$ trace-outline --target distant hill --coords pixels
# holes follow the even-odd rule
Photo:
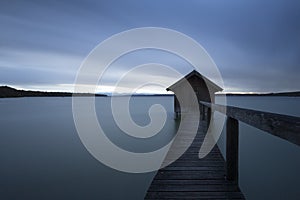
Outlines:
[[[276,93],[272,93],[269,95],[278,96],[294,96],[294,97],[296,96],[300,96],[300,91],[295,91],[297,92],[286,92]]]
[[[34,91],[18,90],[14,88],[6,86],[0,86],[0,98],[4,98],[21,97],[44,97],[42,96],[51,97],[69,97],[73,95],[73,93],[65,92],[50,92]],[[81,96],[106,96],[108,95],[100,94],[82,93],[74,93],[74,95]]]
[[[300,95],[300,91],[296,91],[294,92],[287,92],[271,93],[262,93],[246,94],[231,93],[223,94],[216,94],[219,95],[234,96],[284,96],[295,97],[299,97]]]
[[[174,96],[174,94],[150,94],[146,93],[148,94],[122,94],[112,95],[115,96],[125,97],[127,96],[142,97],[153,97],[164,96],[162,97],[169,96]]]

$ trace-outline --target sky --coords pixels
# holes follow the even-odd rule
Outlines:
[[[82,62],[90,52],[101,42],[113,35],[129,29],[143,27],[162,27],[179,31],[191,37],[204,47],[216,64],[223,78],[225,92],[266,92],[295,91],[300,90],[300,1],[296,0],[229,0],[225,1],[221,0],[150,0],[129,0],[115,1],[87,0],[83,1],[75,0],[46,1],[32,0],[21,1],[17,0],[0,0],[0,85],[7,85],[22,89],[57,91],[72,91],[77,72]],[[116,61],[105,75],[97,92],[111,92],[117,80],[127,71],[137,65],[154,62],[169,65],[184,75],[193,69],[186,61],[172,54],[156,50],[142,50],[125,56]],[[155,80],[164,79],[171,84],[179,78],[170,76],[150,69],[135,75],[136,78],[142,77]],[[163,92],[164,88],[149,86],[139,92]],[[134,74],[132,80],[128,82],[123,87],[134,87]]]

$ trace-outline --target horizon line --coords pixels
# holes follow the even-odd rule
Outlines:
[[[112,96],[120,95],[121,96],[134,94],[137,95],[173,95],[175,94],[166,91],[165,93],[161,92],[145,92],[125,93],[127,92],[120,93],[116,93],[113,91],[109,91],[105,92],[95,92],[97,93],[91,92],[85,92],[81,94],[86,94],[107,94],[105,95],[109,94]],[[264,94],[281,93],[285,93],[300,92],[300,90],[292,90],[288,91],[275,91],[255,92],[249,92],[239,91],[235,91],[229,92],[231,91],[226,92],[222,91],[223,92],[217,92],[214,94],[219,95],[231,94],[233,95],[240,94],[245,95],[249,94],[250,95],[255,94],[259,94],[263,95]],[[38,90],[32,89],[25,89],[25,88],[8,85],[0,85],[0,87],[8,87],[13,89],[26,91],[39,92],[49,92],[68,93],[74,93],[74,91],[70,90],[50,90],[36,89]]]

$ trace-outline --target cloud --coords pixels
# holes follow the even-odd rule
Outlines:
[[[76,72],[80,65],[83,58],[82,57],[70,54],[64,54],[56,52],[44,51],[34,51],[27,49],[8,49],[0,48],[0,71],[1,69],[0,78],[0,84],[19,85],[34,85],[64,83],[73,83],[76,73]]]
[[[178,30],[190,36],[203,45],[216,63],[223,77],[227,90],[259,91],[299,90],[300,83],[298,79],[300,60],[300,2],[295,0],[255,1],[199,1],[193,0],[188,2],[176,1],[140,1],[136,0],[128,1],[99,1],[93,0],[83,1],[57,1],[53,2],[28,0],[27,2],[15,1],[12,5],[10,1],[0,1],[0,23],[1,27],[0,38],[0,76],[1,84],[10,84],[45,88],[45,84],[49,87],[73,83],[80,63],[97,44],[112,35],[131,28],[150,26],[158,26]],[[107,72],[105,80],[108,87],[125,71],[136,65],[151,62],[160,62],[171,66],[183,73],[188,73],[192,68],[180,59],[161,53],[146,52],[135,56],[127,55],[118,62]]]

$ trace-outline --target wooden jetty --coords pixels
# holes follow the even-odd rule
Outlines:
[[[270,134],[288,141],[293,144],[300,146],[300,118],[298,117],[247,109],[230,106],[219,105],[206,102],[199,102],[203,110],[201,119],[207,120],[200,120],[197,134],[192,144],[182,156],[176,161],[170,165],[158,171],[144,199],[245,199],[239,188],[238,181],[239,133],[239,122],[242,122],[264,131]],[[204,159],[199,159],[198,155],[199,149],[205,136],[209,120],[208,116],[213,116],[211,112],[221,112],[227,116],[226,129],[226,162],[221,154],[219,149],[216,145],[209,154]]]
[[[196,136],[192,143],[185,153],[176,161],[168,166],[158,171],[144,199],[245,199],[238,186],[234,181],[230,181],[226,179],[226,174],[225,161],[218,147],[216,145],[209,154],[204,158],[200,160],[198,156],[200,147],[206,134],[207,126],[207,121],[200,121],[199,128]],[[171,148],[172,150],[177,148]]]

